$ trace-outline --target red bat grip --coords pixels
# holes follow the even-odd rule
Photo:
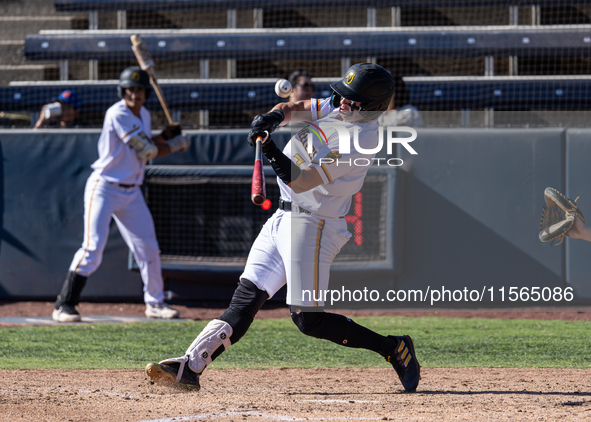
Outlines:
[[[263,171],[262,154],[262,143],[263,139],[262,136],[258,136],[256,140],[255,160],[252,178],[251,193],[251,199],[254,204],[260,206],[265,201],[266,197],[266,191],[265,180]]]

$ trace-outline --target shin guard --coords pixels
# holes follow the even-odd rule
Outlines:
[[[219,349],[223,347],[217,355],[231,346],[230,338],[233,332],[232,328],[227,322],[215,319],[208,323],[208,324],[202,331],[189,347],[185,353],[189,360],[188,364],[190,369],[197,374],[201,374],[206,367],[212,362],[212,356]]]

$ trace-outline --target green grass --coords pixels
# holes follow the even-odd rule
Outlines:
[[[408,334],[413,337],[419,360],[424,367],[530,367],[591,368],[591,321],[552,321],[450,318],[360,317],[354,320],[382,334]],[[26,369],[41,368],[64,369],[140,369],[148,362],[182,355],[207,322],[150,322],[133,324],[100,324],[36,327],[18,327],[0,328],[0,369]],[[366,350],[345,348],[329,342],[308,337],[300,333],[290,319],[256,320],[243,339],[224,353],[211,367],[217,368],[314,367],[388,367],[380,356]]]

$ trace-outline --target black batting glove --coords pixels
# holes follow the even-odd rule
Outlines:
[[[267,132],[255,129],[252,129],[249,133],[247,138],[248,140],[249,145],[253,146],[254,148],[256,145],[256,141],[257,137],[261,136],[262,138],[263,144],[263,149],[266,144],[271,140],[270,138],[270,134]]]
[[[256,146],[256,138],[259,136],[265,137],[266,135],[265,131],[269,133],[269,135],[274,131],[285,118],[283,113],[278,110],[271,111],[273,112],[258,115],[254,118],[251,124],[252,129],[249,133],[248,137],[248,141],[251,146]]]
[[[165,139],[163,140],[168,140],[173,138],[181,134],[181,129],[180,124],[176,123],[173,123],[165,128],[161,133],[160,136]]]

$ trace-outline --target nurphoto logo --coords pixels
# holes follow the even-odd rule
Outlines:
[[[418,138],[416,130],[410,127],[402,126],[392,126],[384,127],[380,126],[378,130],[378,143],[375,148],[367,149],[360,146],[359,141],[359,128],[355,126],[353,134],[353,147],[358,153],[371,155],[376,154],[382,150],[385,143],[387,150],[387,154],[392,156],[395,144],[401,144],[411,155],[418,155],[415,149],[409,144]],[[339,138],[339,150],[331,153],[325,157],[318,160],[322,164],[334,164],[339,165],[339,160],[342,154],[351,154],[351,144],[350,133],[345,125],[338,122],[322,122],[318,125],[325,131],[331,129],[337,131]],[[366,166],[374,164],[380,165],[381,161],[385,161],[386,165],[393,166],[402,166],[403,160],[399,158],[392,158],[388,159],[380,158],[373,158],[373,160],[366,158],[356,158],[352,164],[350,159],[340,162],[347,165]],[[312,147],[312,138],[313,134],[309,131],[307,146],[309,155],[313,155]],[[396,133],[410,133],[409,137],[395,137]]]

